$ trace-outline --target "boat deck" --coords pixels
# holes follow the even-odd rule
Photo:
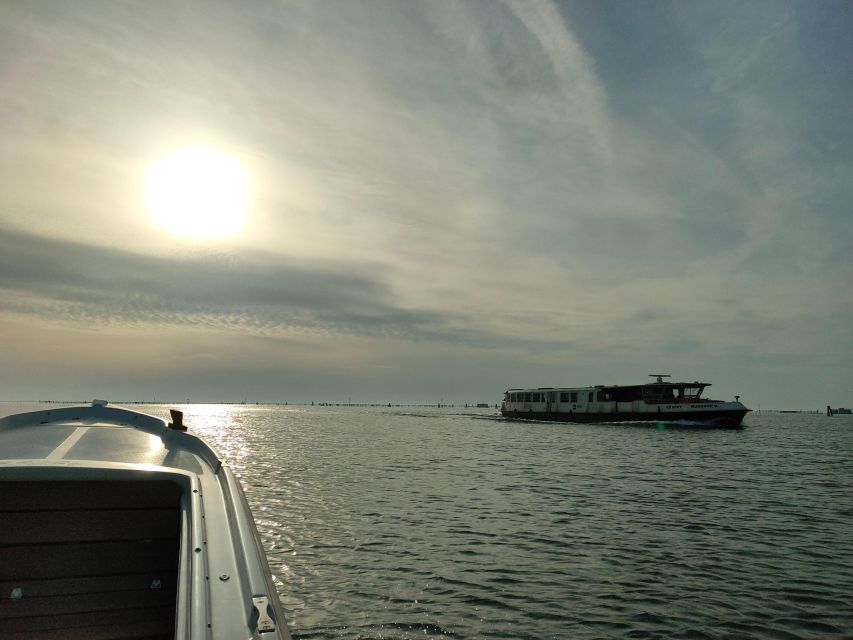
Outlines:
[[[6,597],[0,601],[0,634],[4,637],[77,637],[95,640],[114,638],[165,639],[174,637],[175,615],[180,542],[181,488],[170,481],[68,481],[0,481],[0,592]]]

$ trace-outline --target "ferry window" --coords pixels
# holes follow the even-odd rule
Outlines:
[[[561,392],[560,395],[560,402],[569,402],[570,394],[567,392]]]
[[[572,403],[576,403],[578,400],[578,393],[576,392],[571,392],[570,396],[570,400]]]
[[[593,401],[593,392],[589,392],[588,395],[588,401],[591,402]]]
[[[524,395],[524,400],[522,401],[529,403],[531,400],[531,395],[530,393],[526,393],[522,395]]]

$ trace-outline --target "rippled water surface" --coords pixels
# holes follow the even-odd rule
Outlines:
[[[185,407],[187,424],[217,446],[241,478],[254,511],[292,631],[297,638],[853,638],[853,419],[848,416],[749,414],[741,431],[662,429],[623,425],[579,425],[504,421],[483,410],[308,408],[192,405]],[[165,415],[165,407],[143,407],[152,414]]]

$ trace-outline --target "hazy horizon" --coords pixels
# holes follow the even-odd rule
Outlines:
[[[852,4],[839,1],[677,3],[468,1],[419,3],[322,1],[259,4],[191,3],[5,3],[0,14],[0,398],[188,398],[197,400],[431,403],[499,402],[506,388],[638,384],[654,371],[712,383],[707,396],[729,400],[737,393],[749,408],[808,409],[853,405],[853,117]],[[223,151],[244,167],[248,194],[243,227],[223,238],[181,238],[156,225],[146,207],[145,171],[175,150],[201,145]]]

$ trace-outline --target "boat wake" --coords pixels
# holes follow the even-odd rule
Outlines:
[[[677,420],[651,421],[625,421],[603,422],[597,424],[616,425],[644,426],[654,428],[702,428],[715,429],[720,427],[720,424],[710,421],[702,421],[694,420],[681,419]]]
[[[481,418],[515,422],[559,424],[598,426],[627,426],[666,429],[718,429],[721,425],[712,421],[703,421],[682,419],[676,420],[636,420],[591,422],[556,420],[548,420],[517,417],[505,417],[499,416],[477,416]],[[728,428],[742,429],[743,425]]]
[[[432,418],[445,418],[449,417],[474,419],[481,420],[498,420],[503,421],[506,419],[497,412],[486,414],[476,413],[478,414],[468,413],[435,413],[423,412],[396,412],[392,415],[403,417]]]

